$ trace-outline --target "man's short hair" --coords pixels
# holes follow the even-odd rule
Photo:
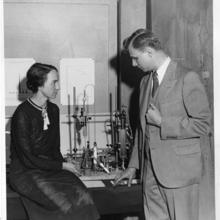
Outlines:
[[[146,47],[150,47],[156,50],[161,50],[163,49],[161,43],[159,39],[154,33],[149,30],[145,29],[138,29],[127,38],[123,41],[123,45],[125,50],[128,50],[129,45],[131,44],[133,48],[137,49],[141,51],[145,51]]]

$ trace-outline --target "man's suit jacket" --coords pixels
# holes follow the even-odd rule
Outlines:
[[[203,164],[201,149],[201,137],[208,136],[210,129],[210,123],[211,115],[208,101],[205,90],[197,74],[182,67],[171,61],[167,69],[163,79],[153,99],[151,95],[152,74],[145,76],[142,80],[140,86],[140,125],[136,132],[134,148],[130,159],[129,166],[140,169],[143,174],[144,160],[144,152],[149,146],[154,171],[159,182],[165,187],[172,188],[186,186],[190,184],[199,183],[201,177]],[[150,124],[146,120],[146,113],[150,102],[154,103],[160,112],[162,117],[161,128]]]

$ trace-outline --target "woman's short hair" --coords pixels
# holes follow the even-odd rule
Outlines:
[[[36,63],[32,65],[27,72],[27,76],[26,74],[27,79],[26,84],[28,89],[35,93],[38,91],[38,87],[43,86],[47,78],[47,74],[51,71],[54,70],[57,72],[58,72],[57,68],[54,66],[46,64],[38,63]]]
[[[156,50],[161,50],[162,48],[162,47],[161,43],[159,39],[154,33],[149,30],[145,29],[138,29],[127,38],[123,41],[123,45],[125,50],[128,50],[129,45],[131,44],[133,48],[137,49],[141,51],[143,51],[147,48],[145,47],[150,47]]]

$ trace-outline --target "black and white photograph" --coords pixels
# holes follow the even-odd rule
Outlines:
[[[219,122],[220,102],[218,98],[220,62],[220,28],[217,22],[220,4],[215,0],[31,0],[4,0],[0,3],[1,27],[1,107],[0,111],[1,129],[1,179],[1,197],[0,220],[217,220],[220,216],[218,205],[220,201],[219,189],[220,181],[220,133]]]

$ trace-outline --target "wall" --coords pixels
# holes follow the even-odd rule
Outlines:
[[[213,33],[212,6],[212,0],[173,0],[161,1],[157,0],[152,2],[152,30],[159,35],[169,54],[175,59],[181,62],[185,65],[195,70],[205,79],[204,81],[210,100],[211,109],[213,105]],[[203,73],[207,70],[209,74]]]
[[[128,113],[130,117],[130,122],[133,132],[134,132],[136,125],[138,114],[138,90],[140,81],[144,74],[144,73],[137,68],[133,68],[131,64],[131,60],[128,54],[122,53],[120,59],[120,63],[121,85],[121,105],[127,106]],[[120,33],[121,33],[119,41],[120,49],[123,47],[123,40],[132,34],[136,30],[140,28],[146,28],[147,17],[146,14],[146,0],[121,0],[121,4],[120,27]]]
[[[109,117],[109,93],[112,93],[113,101],[113,109],[115,109],[115,104],[117,80],[116,70],[110,66],[109,60],[117,55],[117,0],[16,0],[4,0],[4,18],[5,58],[33,58],[38,62],[48,63],[59,67],[59,63],[62,58],[92,58],[95,62],[95,104],[89,106],[90,111],[89,114],[96,115],[96,120],[99,121],[96,132],[96,140],[98,143],[98,147],[106,147],[107,139],[107,135],[105,129],[105,124]],[[68,118],[68,106],[60,104],[60,95],[53,101],[60,107],[61,119],[61,151],[66,154],[73,143],[73,136],[70,131],[73,127]],[[10,117],[13,113],[16,106],[8,106],[6,109],[6,116],[7,120],[6,125],[6,138],[7,152],[9,152],[10,136]],[[94,118],[93,116],[89,127],[91,142],[95,141],[94,134]],[[79,144],[82,148],[84,144],[82,130],[79,137],[83,140]],[[73,114],[72,107],[70,113]],[[87,135],[84,139],[89,139]],[[7,153],[7,162],[9,161]]]

